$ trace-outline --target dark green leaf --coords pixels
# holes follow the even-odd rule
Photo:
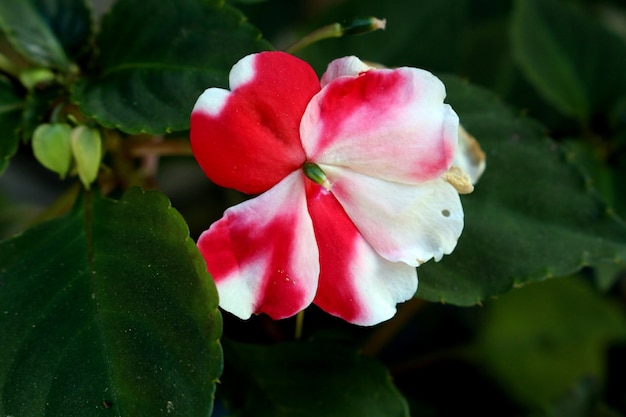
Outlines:
[[[530,417],[622,417],[622,415],[612,410],[600,401],[599,385],[597,381],[590,377],[585,377],[578,382],[564,395],[555,400],[547,407],[530,415]]]
[[[31,140],[35,129],[41,124],[48,122],[52,113],[53,113],[55,104],[63,103],[64,96],[67,94],[59,85],[53,83],[48,85],[38,87],[33,89],[27,93],[25,100],[21,123],[21,128],[20,135],[23,141],[27,142]],[[65,122],[64,118],[62,121]]]
[[[90,38],[92,27],[92,19],[89,9],[84,0],[22,0],[18,1],[2,0],[0,4],[0,29],[6,34],[13,45],[23,56],[36,65],[58,69],[65,72],[70,70],[70,61],[77,58],[84,50]]]
[[[488,92],[451,77],[444,77],[448,92],[448,100],[458,113],[465,128],[478,139],[487,155],[487,169],[473,193],[462,198],[465,214],[465,228],[455,251],[438,263],[430,262],[419,268],[420,288],[417,295],[428,300],[439,300],[458,305],[472,305],[486,298],[509,291],[513,286],[554,276],[565,276],[584,266],[603,262],[624,263],[626,259],[626,226],[598,199],[577,168],[567,161],[564,153],[559,146],[544,136],[541,128],[531,121],[514,115]]]
[[[407,417],[409,413],[406,402],[394,386],[387,371],[375,360],[357,354],[351,349],[328,342],[314,341],[303,343],[285,343],[271,346],[249,345],[230,343],[225,344],[226,372],[223,379],[223,387],[234,415],[262,417],[363,417]]]
[[[221,317],[217,307],[216,290],[183,220],[162,194],[131,189],[119,202],[89,194],[66,216],[30,229],[23,234],[0,244],[0,327],[3,333],[0,344],[0,415],[29,416],[171,416],[210,416],[216,381],[222,370],[222,354],[218,339],[221,334]]]
[[[7,168],[9,159],[16,153],[19,141],[18,129],[20,125],[20,116],[24,106],[23,98],[18,93],[10,82],[5,78],[0,75],[0,175]]]
[[[68,57],[73,60],[78,60],[91,44],[94,28],[94,24],[89,3],[87,0],[30,0],[34,5],[36,9],[52,30],[63,47]]]
[[[587,283],[576,277],[569,277],[526,286],[488,304],[486,311],[486,320],[479,335],[477,344],[482,362],[486,368],[511,395],[523,404],[533,407],[542,407],[564,396],[574,384],[587,376],[602,384],[606,372],[606,353],[609,343],[626,339],[626,322],[620,309],[598,293]],[[560,403],[561,408],[572,407],[571,400]],[[574,412],[561,415],[574,416]]]
[[[262,40],[258,31],[246,22],[244,16],[235,9],[218,1],[188,0],[147,0],[140,2],[129,0],[119,0],[103,20],[101,33],[97,40],[101,54],[97,63],[98,73],[78,84],[73,92],[74,99],[84,112],[92,116],[107,128],[118,128],[129,133],[147,132],[155,134],[188,129],[191,109],[203,90],[212,86],[226,87],[230,68],[241,58],[250,53],[269,48],[269,44]]]
[[[588,122],[592,114],[607,111],[617,98],[626,92],[626,79],[622,76],[626,71],[626,45],[614,35],[589,16],[589,12],[585,12],[575,8],[566,2],[554,0],[518,0],[515,5],[511,27],[512,49],[519,64],[528,79],[543,97],[563,113],[576,118],[583,123]]]

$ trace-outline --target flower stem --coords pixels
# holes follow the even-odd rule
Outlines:
[[[385,28],[386,20],[372,17],[356,19],[347,24],[334,23],[315,30],[302,38],[291,46],[286,49],[285,52],[292,54],[304,48],[321,40],[341,37],[345,35],[353,35],[366,33]]]
[[[192,155],[191,147],[188,141],[180,140],[170,140],[154,141],[142,140],[134,143],[130,148],[130,155],[134,157],[159,156],[191,156]]]
[[[302,336],[304,318],[304,314],[305,314],[304,310],[301,310],[296,316],[295,336],[295,340],[300,340]]]

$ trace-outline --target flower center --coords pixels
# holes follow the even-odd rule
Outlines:
[[[317,164],[306,161],[303,166],[303,170],[306,176],[314,182],[327,190],[331,189],[331,184],[323,171]]]

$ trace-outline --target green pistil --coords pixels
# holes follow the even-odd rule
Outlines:
[[[327,189],[331,188],[330,187],[330,183],[328,179],[323,171],[317,164],[309,162],[304,162],[303,168],[305,175],[314,182],[319,185]]]

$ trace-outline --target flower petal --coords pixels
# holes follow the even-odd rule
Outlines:
[[[218,289],[221,307],[241,318],[246,319],[252,314],[265,313],[275,319],[292,316],[306,307],[312,302],[316,290],[319,271],[318,252],[312,225],[307,209],[302,171],[295,171],[274,187],[258,197],[228,209],[222,218],[200,236],[198,246],[206,261],[208,270],[212,274]]]
[[[363,72],[370,70],[373,68],[363,62],[355,56],[350,56],[333,60],[328,66],[321,79],[321,86],[323,87],[335,79],[344,76],[356,76]]]
[[[380,255],[393,262],[401,261],[416,267],[433,257],[437,262],[445,254],[450,254],[455,247],[463,227],[463,212],[459,196],[455,189],[442,179],[436,179],[421,184],[411,185],[390,182],[370,177],[349,169],[320,165],[332,185],[330,191],[337,199],[365,238]]]
[[[311,101],[304,115],[300,129],[303,144],[308,160],[316,163],[344,166],[368,175],[396,182],[413,183],[437,178],[449,168],[455,153],[458,131],[458,118],[449,105],[443,103],[445,88],[440,80],[428,72],[413,68],[373,69],[352,77],[340,76],[325,86]]]
[[[190,139],[194,155],[208,177],[217,184],[249,193],[259,193],[267,190],[300,166],[305,159],[299,135],[300,120],[311,97],[319,91],[319,82],[314,71],[306,62],[282,52],[263,52],[244,57],[232,69],[230,75],[230,91],[217,88],[209,88],[199,98],[192,112]]]
[[[379,256],[363,238],[334,196],[317,184],[307,180],[307,195],[309,208],[317,237],[320,257],[320,274],[318,288],[314,303],[327,312],[355,324],[364,325],[373,325],[393,317],[396,311],[396,304],[412,297],[417,289],[417,277],[415,268],[403,263],[391,262]]]
[[[459,125],[459,139],[458,148],[454,158],[453,165],[458,167],[462,171],[468,175],[472,184],[476,184],[486,168],[486,156],[477,140],[466,131],[463,126]]]

